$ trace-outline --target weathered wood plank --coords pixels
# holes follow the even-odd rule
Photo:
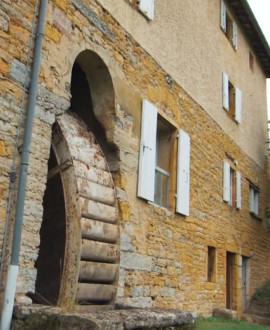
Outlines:
[[[119,265],[118,264],[114,264],[100,263],[94,262],[81,261],[80,266],[79,281],[88,282],[88,283],[92,282],[101,283],[110,283],[114,282],[116,278],[118,273],[118,269]]]
[[[118,230],[118,226],[113,224],[107,223],[102,222],[98,220],[87,219],[85,218],[81,218],[82,237],[86,239],[88,239],[98,241],[111,243],[115,243],[117,240],[119,231]]]
[[[75,169],[76,176],[91,181],[108,187],[113,188],[113,183],[111,175],[108,171],[110,171],[108,169],[104,170],[96,168],[95,168],[84,163],[76,160],[73,161],[73,162]]]
[[[99,220],[110,223],[116,223],[117,221],[118,213],[118,209],[115,207],[89,200],[85,198],[81,197],[80,199],[81,211],[83,217],[92,219]]]
[[[77,178],[77,180],[79,191],[80,196],[84,197],[84,198],[88,199],[108,205],[114,205],[115,203],[115,194],[114,189],[92,182],[89,181],[81,178]]]
[[[103,155],[95,152],[95,150],[90,149],[92,148],[87,148],[85,147],[82,149],[74,149],[70,148],[70,151],[73,159],[83,162],[89,166],[93,166],[97,168],[102,170],[106,170],[107,168],[107,164]]]
[[[111,285],[100,284],[96,284],[78,283],[77,295],[76,299],[79,303],[82,302],[108,302],[114,297],[116,289],[115,286]]]
[[[113,263],[118,261],[119,257],[119,248],[118,246],[113,244],[94,241],[91,241],[83,239],[82,241],[81,250],[81,259],[83,260],[94,261],[105,262],[109,262]]]

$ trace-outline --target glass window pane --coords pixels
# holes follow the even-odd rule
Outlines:
[[[167,208],[169,207],[169,182],[170,178],[169,174],[166,174],[161,172],[157,169],[156,168],[155,179],[155,197],[154,202],[159,205],[164,207]]]

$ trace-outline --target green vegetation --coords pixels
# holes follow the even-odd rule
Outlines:
[[[198,317],[197,323],[195,329],[198,330],[205,330],[210,329],[221,330],[225,329],[236,330],[255,330],[270,329],[270,327],[263,326],[255,324],[245,322],[241,320],[237,319],[233,320],[229,320],[220,318],[216,318],[212,317],[208,318],[204,318],[200,317],[199,319]]]
[[[269,306],[270,304],[270,279],[266,281],[266,282],[263,286],[256,290],[251,299],[251,302],[254,302],[259,304],[263,306]]]

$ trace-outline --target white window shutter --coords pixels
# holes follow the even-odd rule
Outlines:
[[[139,162],[138,189],[138,196],[153,202],[154,200],[155,171],[156,151],[156,145],[157,123],[157,108],[152,104],[146,100],[143,100],[142,106],[141,131],[140,153]]]
[[[241,198],[242,200],[241,193],[241,174],[238,170],[236,173],[236,207],[239,209],[241,209]]]
[[[241,123],[242,111],[242,93],[240,89],[236,87],[235,90],[235,121],[239,123]]]
[[[224,159],[223,168],[223,200],[228,203],[230,203],[230,164],[226,161]]]
[[[233,46],[236,50],[237,48],[237,24],[233,21],[232,27],[233,29],[233,33],[232,40]]]
[[[229,109],[229,80],[228,76],[224,71],[223,74],[223,108],[228,111]]]
[[[177,169],[177,191],[176,208],[176,212],[187,216],[189,215],[190,183],[190,138],[187,133],[180,129],[178,132],[178,146]]]
[[[226,6],[223,0],[221,0],[221,28],[222,28],[225,33],[226,31]]]
[[[140,0],[139,5],[139,9],[145,16],[151,20],[153,20],[154,16],[154,4],[155,0]]]
[[[251,186],[250,189],[250,212],[254,212],[254,190]]]

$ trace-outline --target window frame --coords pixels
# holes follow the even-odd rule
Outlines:
[[[250,214],[253,216],[258,217],[259,215],[259,189],[253,185],[251,184],[249,185],[250,207]]]
[[[224,160],[223,163],[223,201],[227,203],[232,207],[234,207],[239,210],[242,208],[241,184],[242,179],[241,177],[241,173],[233,166],[226,160]]]
[[[173,152],[174,139],[176,128],[174,127],[161,116],[158,113],[157,118],[156,143],[156,148],[155,171],[155,177],[154,200],[154,204],[158,205],[167,209],[171,209],[171,179],[173,175],[175,166],[171,156]],[[159,162],[159,148],[163,146],[163,141],[159,139],[160,135],[159,133],[164,133],[165,130],[165,135],[167,139],[166,148],[169,155],[167,155],[169,160],[169,164],[167,164],[167,169],[163,168]],[[163,194],[163,188],[162,190],[163,185],[161,185],[161,190],[157,192],[158,181],[157,177],[157,173],[161,174],[162,176],[167,178],[167,189],[166,187],[167,192],[166,203],[161,202],[164,201]],[[164,134],[160,134],[163,136],[164,138]]]
[[[236,22],[234,21],[230,13],[228,12],[227,7],[224,1],[225,0],[221,0],[221,6],[220,8],[221,18],[220,22],[221,28],[227,38],[234,49],[235,50],[237,50],[237,42],[238,44],[237,37],[238,31]]]
[[[242,94],[241,90],[237,87],[234,86],[226,72],[222,72],[222,104],[224,109],[227,112],[228,116],[238,124],[242,123]]]
[[[165,122],[172,129],[171,134],[171,149],[170,153],[174,156],[171,159],[171,175],[169,197],[169,203],[168,207],[170,210],[174,209],[176,213],[188,216],[189,214],[190,182],[190,138],[188,134],[181,129],[177,129],[168,121],[163,116],[159,116],[161,120]],[[141,130],[139,161],[138,184],[138,190],[137,195],[142,198],[155,205],[155,185],[157,146],[157,139],[158,109],[151,103],[144,99],[142,103]]]

